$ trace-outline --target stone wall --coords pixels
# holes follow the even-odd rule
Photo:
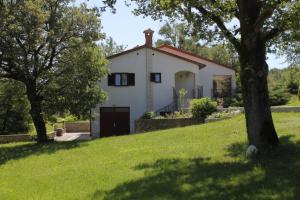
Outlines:
[[[272,106],[271,109],[272,112],[300,112],[300,106]],[[225,111],[225,112],[229,111],[238,110],[242,112],[244,112],[244,108],[242,107],[230,107],[228,108],[218,108],[218,111]]]
[[[192,125],[204,123],[204,120],[198,120],[190,118],[180,118],[178,119],[140,119],[135,121],[135,132],[138,133],[146,132],[151,131],[165,129],[178,127],[182,127]]]
[[[17,142],[21,142],[32,141],[33,139],[31,135],[27,134],[15,134],[11,135],[0,135],[0,143],[4,143]]]
[[[300,112],[300,106],[273,106],[272,108],[271,106],[271,111],[274,112]]]
[[[71,133],[86,132],[90,132],[90,123],[88,122],[65,122],[64,128],[66,133]]]

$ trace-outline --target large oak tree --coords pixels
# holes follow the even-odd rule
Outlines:
[[[231,42],[238,54],[241,67],[241,80],[245,111],[247,131],[249,143],[261,148],[278,145],[279,141],[274,125],[269,104],[268,86],[267,82],[268,68],[266,61],[266,52],[279,37],[285,37],[285,35],[291,33],[291,29],[295,23],[299,23],[300,13],[300,3],[296,0],[197,0],[131,0],[139,6],[133,11],[137,14],[147,15],[151,16],[155,19],[159,19],[163,16],[178,19],[183,19],[189,22],[190,26],[201,36],[205,37],[205,33],[209,36],[213,35],[214,39],[225,39]],[[112,9],[117,0],[107,0],[103,2]]]
[[[106,65],[106,61],[96,43],[103,36],[100,32],[100,24],[99,15],[96,9],[89,9],[86,5],[74,6],[73,0],[0,0],[0,77],[4,78],[13,79],[23,83],[26,87],[26,93],[31,106],[30,113],[37,132],[38,142],[42,142],[47,141],[45,122],[45,115],[67,110],[78,115],[87,113],[94,105],[106,97],[101,90],[95,85],[99,79],[107,73]]]

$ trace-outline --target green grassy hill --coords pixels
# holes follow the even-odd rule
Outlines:
[[[240,116],[225,121],[135,135],[100,139],[84,142],[56,143],[44,145],[39,145],[32,143],[10,144],[0,145],[0,199],[6,200],[17,199],[89,199],[128,200],[159,199],[182,200],[199,199],[207,200],[214,199],[218,200],[223,199],[238,200],[242,199],[261,200],[277,199],[281,200],[300,199],[300,113],[282,113],[274,115],[277,130],[280,135],[281,146],[269,156],[261,156],[261,158],[251,162],[245,158],[246,139],[244,118]]]
[[[292,106],[300,106],[300,102],[297,95],[292,95],[290,100],[287,105]]]

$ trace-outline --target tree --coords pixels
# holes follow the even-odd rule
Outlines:
[[[220,40],[225,39],[231,43],[238,54],[241,67],[240,75],[241,79],[248,137],[249,143],[262,149],[272,146],[277,146],[279,142],[273,121],[269,104],[268,86],[267,84],[268,66],[266,62],[266,54],[267,50],[279,37],[283,37],[290,32],[293,23],[299,23],[300,11],[300,3],[296,0],[268,0],[264,1],[260,0],[230,0],[226,1],[216,0],[180,0],[176,1],[160,0],[131,0],[137,3],[137,9],[135,9],[135,14],[149,15],[156,19],[166,16],[172,18],[184,19],[188,21],[190,26],[200,35],[204,37],[213,35],[215,40]],[[104,0],[107,6],[113,7],[116,0]]]
[[[270,70],[268,78],[269,87],[271,88],[280,85],[285,88],[292,94],[297,94],[300,81],[300,67],[292,65],[287,68],[281,69],[274,69]]]
[[[30,110],[29,104],[25,96],[25,88],[23,84],[19,82],[7,79],[0,79],[0,134],[13,134],[24,133],[29,130],[29,125],[31,121],[29,114],[29,108]]]
[[[295,23],[292,23],[293,29],[294,30],[285,35],[285,37],[279,38],[282,40],[278,43],[279,51],[276,52],[282,55],[285,55],[288,62],[294,65],[300,65],[300,23],[299,21]]]
[[[101,42],[100,47],[101,48],[103,53],[104,53],[105,58],[106,57],[122,52],[126,49],[126,46],[122,45],[118,45],[113,39],[112,37],[108,37],[105,41],[106,42]]]
[[[192,31],[189,27],[187,23],[174,23],[176,22],[171,23],[167,22],[160,28],[159,33],[163,38],[156,41],[156,46],[169,45],[194,53],[194,54],[208,58],[222,64],[234,67],[234,68],[238,68],[239,65],[238,60],[236,53],[232,47],[229,43],[219,43],[209,46],[206,44],[201,44],[201,37],[193,35]]]
[[[96,42],[103,37],[100,31],[100,23],[98,11],[95,9],[90,9],[84,4],[77,7],[72,6],[72,0],[17,0],[13,1],[0,1],[0,77],[4,78],[13,79],[21,82],[25,85],[27,97],[30,103],[30,114],[37,132],[38,142],[43,142],[47,141],[45,122],[45,114],[64,109],[79,113],[86,112],[91,107],[103,99],[103,95],[100,89],[95,86],[97,82],[107,71],[105,67],[106,62],[102,57]]]

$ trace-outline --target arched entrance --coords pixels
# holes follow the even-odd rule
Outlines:
[[[195,75],[193,72],[185,71],[180,71],[175,74],[175,88],[177,95],[179,91],[179,90],[183,88],[187,91],[187,93],[185,97],[186,99],[190,99],[195,98]]]

